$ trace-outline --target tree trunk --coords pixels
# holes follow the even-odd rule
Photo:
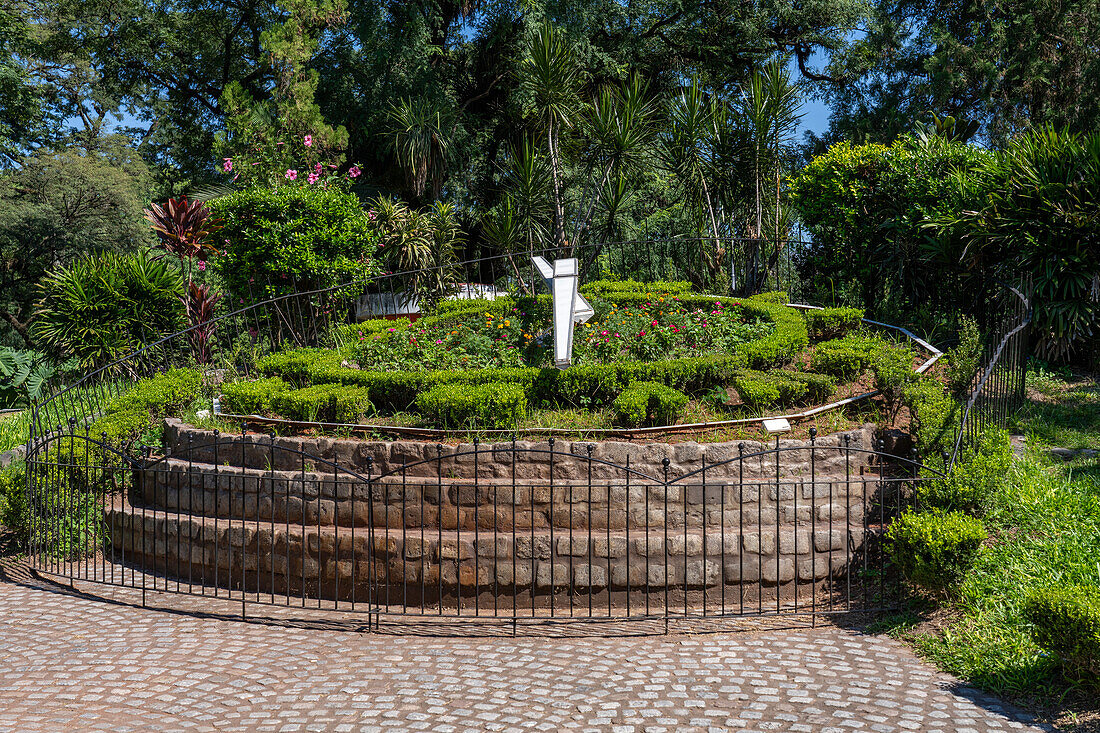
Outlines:
[[[558,139],[554,122],[551,118],[549,125],[548,140],[552,172],[552,185],[554,200],[554,231],[555,245],[565,252],[569,246],[564,231],[564,210],[561,193],[560,176],[557,145]]]

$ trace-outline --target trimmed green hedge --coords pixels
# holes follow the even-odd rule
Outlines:
[[[264,376],[279,377],[296,386],[321,383],[339,383],[367,388],[373,405],[381,410],[400,411],[408,409],[420,394],[439,384],[482,384],[488,382],[504,382],[524,385],[530,402],[571,405],[608,405],[631,383],[637,381],[658,382],[689,393],[701,392],[719,385],[728,384],[738,370],[745,368],[765,369],[788,361],[808,344],[804,320],[796,311],[785,306],[786,296],[780,292],[743,300],[694,295],[680,301],[692,306],[708,306],[719,300],[729,306],[740,304],[748,315],[764,317],[775,324],[774,330],[764,338],[739,345],[735,353],[655,362],[619,362],[611,364],[573,366],[566,370],[531,367],[471,370],[408,372],[388,372],[356,369],[340,365],[346,358],[340,351],[307,349],[277,353],[258,359],[257,368]],[[549,307],[549,298],[545,296],[522,303],[505,299],[490,302],[492,308],[510,312],[512,308]],[[473,313],[483,313],[482,307],[487,301],[466,301],[480,304],[473,310],[454,309],[436,319],[453,318],[457,321]]]
[[[856,378],[866,369],[874,363],[876,358],[885,350],[889,348],[887,342],[880,338],[853,334],[842,338],[820,343],[816,346],[811,357],[810,367],[813,371],[833,376],[844,381],[850,381]]]
[[[803,402],[820,402],[832,394],[836,386],[836,380],[826,375],[784,371],[763,372],[747,370],[736,373],[733,382],[734,387],[745,404],[757,408],[765,408],[775,406],[787,406]]]
[[[339,384],[320,384],[300,389],[273,394],[271,398],[271,409],[285,418],[293,420],[355,424],[360,422],[363,417],[373,412],[368,390]]]
[[[857,308],[839,307],[841,308],[809,309],[803,311],[810,339],[815,342],[839,338],[844,336],[860,327],[864,316],[864,311]]]
[[[949,395],[945,387],[933,378],[927,375],[901,387],[899,394],[902,403],[909,408],[911,415],[912,432],[915,437],[918,450],[923,456],[928,456],[952,449],[961,415],[959,404]]]
[[[1068,587],[1052,587],[1036,591],[1027,598],[1023,607],[1023,615],[1034,627],[1030,633],[1037,644],[1043,649],[1058,656],[1071,672],[1082,673],[1090,677],[1093,684],[1100,683],[1100,588],[1092,586],[1072,586]]]
[[[524,387],[518,384],[489,382],[481,384],[444,383],[435,385],[417,396],[415,403],[417,411],[446,427],[510,428],[527,415],[527,398]]]
[[[643,293],[669,295],[682,295],[692,292],[692,285],[685,281],[656,281],[645,283],[629,279],[623,280],[606,279],[594,281],[583,285],[579,289],[582,294],[598,298],[613,299],[615,295],[623,293]]]
[[[927,589],[939,591],[950,589],[959,583],[972,565],[987,534],[981,521],[962,513],[935,510],[926,512],[908,511],[892,523],[885,536],[893,560],[908,580]]]
[[[613,402],[616,424],[626,427],[636,427],[644,425],[670,425],[676,422],[688,401],[687,395],[666,385],[654,382],[633,382]]]
[[[222,388],[222,398],[223,408],[228,412],[242,415],[261,414],[272,409],[275,397],[291,390],[292,386],[279,377],[272,377],[254,381],[225,384]]]

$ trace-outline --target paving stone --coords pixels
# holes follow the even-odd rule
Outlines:
[[[27,733],[64,730],[173,731],[589,730],[600,731],[878,731],[1039,731],[1030,716],[928,667],[898,642],[829,625],[768,629],[762,619],[752,631],[699,634],[629,634],[613,624],[578,634],[541,624],[512,638],[510,622],[494,632],[473,619],[451,619],[436,626],[409,618],[367,634],[367,618],[361,614],[250,604],[250,621],[240,620],[240,600],[148,593],[150,608],[141,608],[141,591],[77,582],[75,592],[4,565],[0,587],[0,730]],[[605,567],[582,565],[574,582],[606,584]],[[687,568],[690,582],[702,582],[709,568],[699,559]],[[536,573],[548,584],[554,564],[540,559]],[[452,547],[459,556],[482,548]]]

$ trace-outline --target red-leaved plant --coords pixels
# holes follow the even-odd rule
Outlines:
[[[223,295],[213,292],[208,284],[192,282],[193,260],[197,257],[200,262],[199,270],[204,270],[206,260],[221,253],[209,241],[220,225],[203,202],[171,198],[162,206],[155,203],[143,214],[158,237],[161,247],[168,253],[177,256],[187,277],[186,292],[178,297],[184,306],[190,329],[187,334],[193,357],[198,364],[205,365],[211,362],[211,339],[215,326],[213,319],[215,307]]]

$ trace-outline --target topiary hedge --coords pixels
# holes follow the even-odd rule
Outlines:
[[[319,384],[300,389],[274,393],[270,399],[270,409],[287,419],[317,422],[356,424],[373,411],[368,390],[337,384]]]
[[[1100,680],[1100,588],[1093,586],[1071,586],[1067,587],[1051,587],[1033,592],[1026,600],[1023,607],[1023,615],[1033,626],[1031,634],[1036,643],[1043,649],[1059,657],[1071,673],[1083,674],[1089,677],[1094,687]]]
[[[670,425],[676,422],[688,401],[688,396],[677,390],[656,382],[633,382],[613,402],[616,424],[626,427],[638,427],[644,425]]]
[[[809,343],[803,318],[794,310],[785,306],[786,294],[776,293],[743,300],[694,295],[681,299],[690,307],[711,305],[718,300],[729,306],[740,305],[749,315],[765,317],[776,325],[764,338],[738,345],[735,353],[652,362],[626,361],[604,364],[577,365],[565,370],[529,367],[426,371],[375,371],[345,366],[346,356],[338,350],[296,350],[269,355],[257,361],[257,371],[268,377],[278,377],[297,386],[321,383],[338,383],[366,388],[376,409],[402,412],[414,404],[418,395],[439,384],[477,384],[501,382],[523,385],[531,404],[588,406],[609,404],[634,381],[653,381],[693,394],[729,383],[738,369],[770,367],[788,361]],[[418,323],[444,323],[470,316],[486,312],[510,312],[513,307],[536,309],[549,306],[549,297],[523,300],[469,301],[470,309],[456,308]],[[373,322],[374,334],[382,326]]]
[[[856,308],[840,307],[838,308],[808,309],[803,311],[811,341],[816,342],[840,338],[857,329],[861,326],[864,315],[864,310]]]
[[[417,396],[415,402],[417,411],[446,427],[510,428],[527,415],[527,396],[523,386],[511,383],[491,382],[480,384],[447,383],[437,384]]]
[[[907,579],[918,585],[934,591],[949,590],[959,583],[971,566],[987,534],[981,521],[962,513],[935,510],[924,512],[908,511],[892,523],[885,536],[892,558]]]

